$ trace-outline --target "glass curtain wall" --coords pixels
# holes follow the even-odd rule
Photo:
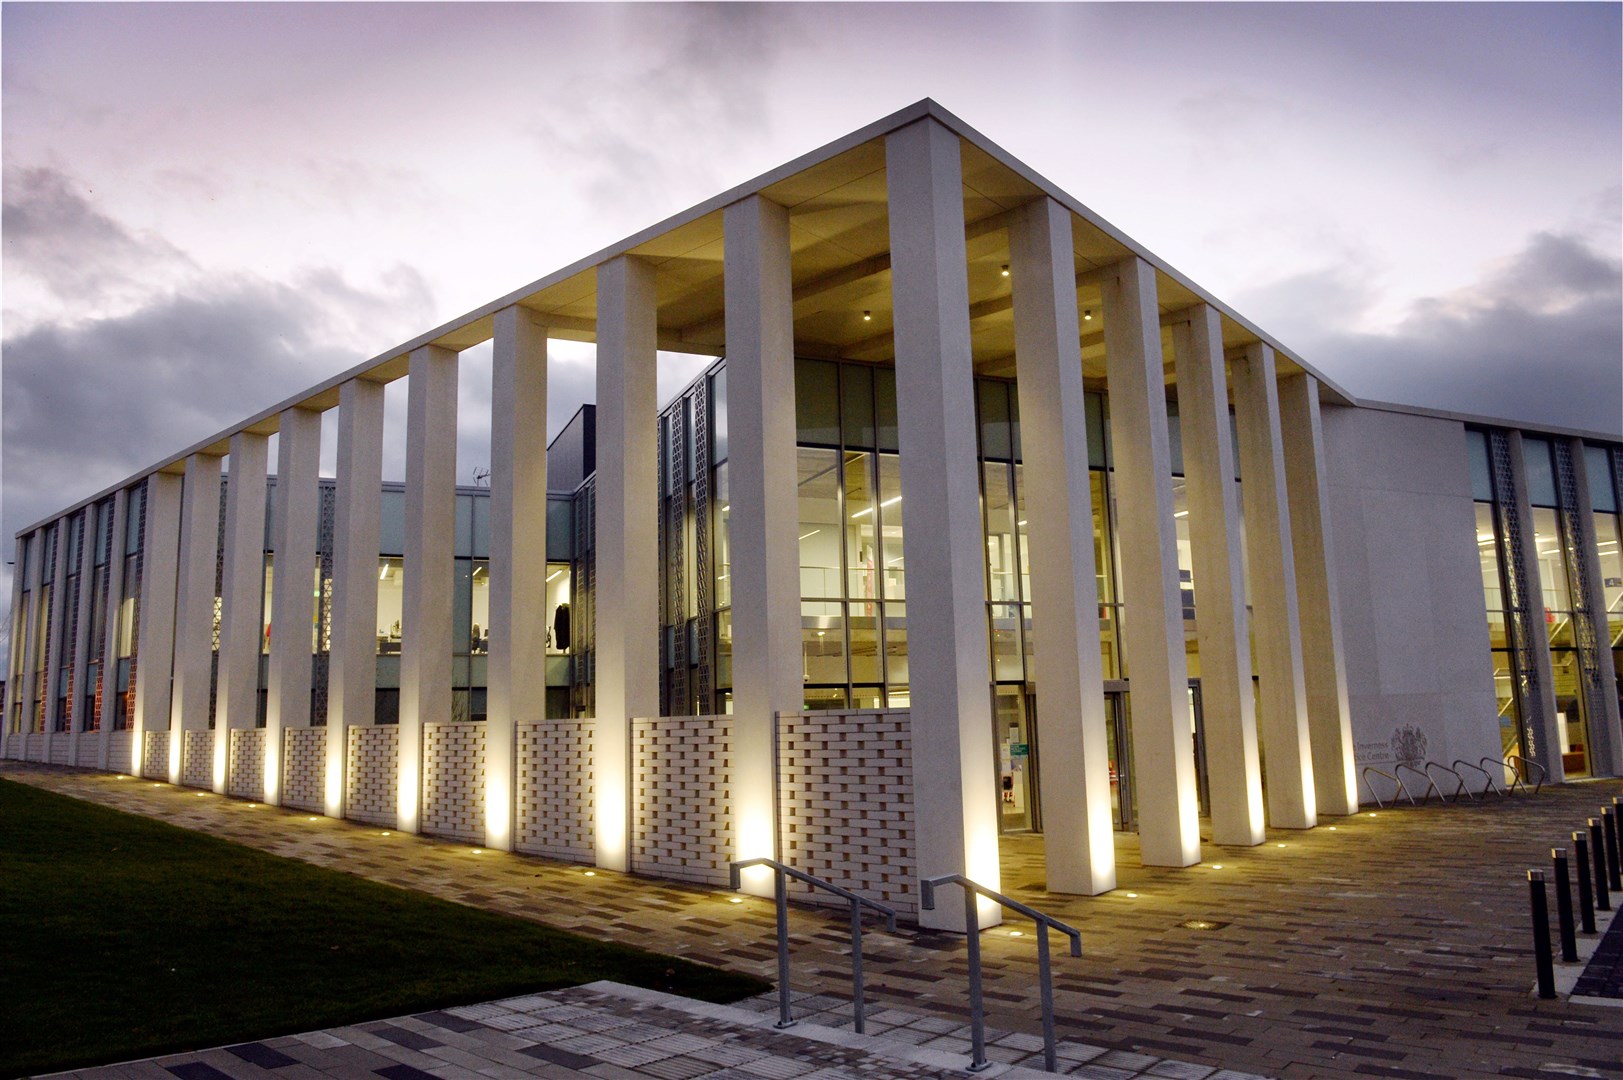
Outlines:
[[[1608,642],[1611,661],[1617,674],[1620,712],[1623,712],[1623,554],[1620,550],[1620,540],[1623,536],[1619,515],[1623,470],[1623,451],[1589,444],[1584,450],[1601,581],[1601,594],[1605,611],[1597,618],[1597,633]]]
[[[1495,467],[1486,432],[1467,430],[1468,452],[1475,506],[1475,540],[1479,556],[1490,645],[1502,754],[1522,754],[1524,724],[1517,656],[1517,625],[1507,575],[1512,571],[1507,562],[1503,509],[1498,505]]]
[[[146,509],[146,485],[144,481],[129,491],[123,549],[125,562],[116,641],[113,717],[113,730],[127,730],[132,715],[137,679],[138,631],[139,627]]]
[[[8,685],[11,689],[11,712],[7,719],[9,733],[16,734],[24,731],[23,707],[26,653],[31,625],[32,590],[28,588],[32,556],[38,541],[36,534],[21,538],[14,572],[25,585],[19,594],[18,608],[12,619],[11,652],[8,674]]]
[[[1564,532],[1551,444],[1548,440],[1524,437],[1524,459],[1529,502],[1532,508],[1532,526],[1551,662],[1558,734],[1564,771],[1570,776],[1585,776],[1591,773],[1588,730],[1589,721],[1575,616],[1574,568],[1568,565],[1567,552],[1575,549]]]
[[[103,678],[105,670],[107,607],[109,601],[114,502],[111,497],[99,502],[96,511],[96,528],[93,543],[93,566],[90,586],[92,590],[85,685],[82,691],[81,709],[85,718],[84,731],[100,731],[103,721]]]
[[[63,611],[55,653],[59,661],[55,700],[52,707],[53,730],[57,732],[72,731],[75,691],[73,675],[77,657],[77,633],[85,518],[85,511],[81,510],[70,517],[67,523],[66,560],[63,584]]]

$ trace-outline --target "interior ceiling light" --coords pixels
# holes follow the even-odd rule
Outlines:
[[[1091,321],[1093,317],[1092,314],[1091,309],[1085,309],[1083,315],[1084,321]]]
[[[1008,264],[1003,264],[1001,268],[1001,276],[1006,277],[1010,277],[1010,269]]]
[[[870,310],[864,310],[862,316],[864,322],[872,322],[872,314]]]

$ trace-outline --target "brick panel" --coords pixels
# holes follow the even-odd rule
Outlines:
[[[168,775],[171,732],[167,730],[149,730],[144,733],[144,743],[142,761],[142,775],[155,779],[167,779]],[[126,744],[128,743],[129,731],[111,733],[115,740],[120,734],[124,734]]]
[[[50,763],[56,765],[67,765],[71,763],[72,757],[71,734],[66,732],[60,732],[50,741],[49,748]]]
[[[130,774],[133,768],[132,755],[132,742],[131,733],[127,730],[107,733],[108,743],[108,757],[107,766],[109,770],[118,773]],[[164,760],[167,761],[167,731],[161,733],[164,737],[165,756]],[[160,734],[155,732],[150,734]]]
[[[482,723],[433,723],[424,725],[423,746],[424,793],[421,831],[427,834],[449,837],[482,846],[485,840],[484,785],[484,762],[487,726]]]
[[[916,915],[916,841],[912,784],[910,715],[908,710],[853,710],[840,712],[783,713],[778,715],[779,820],[781,858],[789,865],[894,907],[900,914]],[[832,902],[825,894],[805,895],[806,887],[790,882],[791,891],[812,902]]]
[[[594,721],[588,718],[547,720],[517,724],[518,821],[515,848],[523,852],[571,862],[591,863],[595,860],[593,771],[592,766]]]
[[[214,730],[200,730],[187,730],[183,732],[181,785],[192,787],[212,788]]]
[[[291,727],[284,730],[283,779],[282,797],[284,806],[318,812],[324,810],[325,764],[327,731],[325,727]]]
[[[357,726],[348,728],[347,785],[346,818],[395,828],[397,824],[398,729],[395,725]]]
[[[264,792],[264,770],[266,735],[265,729],[237,729],[230,731],[227,793],[232,796],[250,798],[256,800],[262,797]]]
[[[723,886],[727,885],[733,833],[730,779],[733,719],[727,715],[632,720],[633,765],[631,870],[660,877]]]
[[[74,756],[76,765],[83,768],[94,768],[98,766],[100,757],[99,736],[91,731],[79,734]]]
[[[45,762],[46,749],[45,745],[46,739],[44,734],[39,732],[33,732],[27,734],[24,740],[23,753],[24,760],[39,762]]]

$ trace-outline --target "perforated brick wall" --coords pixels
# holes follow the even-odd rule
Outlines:
[[[362,726],[356,725],[348,728],[348,753],[346,773],[347,793],[346,817],[364,822],[395,827],[397,823],[398,728],[393,725]]]
[[[256,799],[261,798],[264,792],[264,767],[266,734],[264,729],[236,729],[230,731],[227,791],[232,796]]]
[[[516,724],[518,793],[518,815],[515,847],[520,851],[565,861],[591,863],[595,859],[592,755],[595,720],[587,719],[558,719]]]
[[[910,713],[906,710],[854,710],[842,712],[783,713],[778,716],[779,820],[781,858],[790,865],[890,905],[902,914],[916,915],[916,843],[912,778]],[[810,902],[829,902],[820,894],[802,896]],[[791,891],[804,894],[806,888],[791,882]]]
[[[108,743],[108,769],[116,773],[130,774],[132,770],[132,742],[131,733],[127,730],[107,733]],[[167,753],[167,731],[164,732],[165,754]]]
[[[480,723],[424,724],[423,747],[424,773],[422,832],[481,844],[485,842],[484,785],[485,724]]]
[[[144,743],[142,763],[142,775],[157,780],[168,780],[171,731],[165,730],[149,730],[144,733]],[[114,737],[120,734],[115,732]]]
[[[214,730],[185,730],[183,734],[182,772],[181,781],[184,786],[212,788]]]
[[[697,716],[633,720],[632,833],[631,869],[656,876],[715,885],[727,885],[733,833],[731,798],[731,752],[733,721],[729,716]]]
[[[283,779],[282,795],[283,805],[304,810],[319,811],[324,810],[325,762],[327,731],[326,727],[292,727],[284,729]]]

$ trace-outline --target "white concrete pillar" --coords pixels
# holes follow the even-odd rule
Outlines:
[[[933,120],[922,120],[885,136],[901,479],[906,515],[904,550],[908,579],[925,585],[908,591],[910,685],[918,871],[923,876],[960,872],[991,889],[999,888],[998,813],[989,680],[989,650],[967,279],[959,137]],[[922,925],[944,930],[963,927],[955,888],[942,894],[934,911],[920,913]],[[999,923],[1002,911],[983,901],[979,909],[983,926]]]
[[[1010,226],[1010,260],[1026,512],[1028,521],[1034,638],[1042,675],[1042,751],[1044,772],[1059,779],[1043,788],[1044,839],[1048,891],[1092,895],[1112,890],[1116,882],[1094,548],[1085,405],[1070,212],[1049,198],[1028,205]]]
[[[45,533],[42,527],[31,534],[26,587],[30,599],[26,616],[22,680],[23,685],[21,727],[23,734],[33,733],[39,706],[39,691],[36,673],[40,665],[42,621],[40,617],[45,557]],[[24,738],[18,759],[26,758],[28,739]]]
[[[724,210],[729,460],[733,643],[734,767],[733,780],[734,858],[776,857],[774,726],[777,712],[800,712],[803,694],[801,677],[793,314],[788,209],[760,196],[752,196]],[[744,882],[751,891],[770,895],[771,876],[762,872]]]
[[[528,311],[513,305],[494,316],[490,479],[489,624],[485,758],[485,846],[497,850],[512,850],[518,786],[515,771],[515,726],[545,719],[546,617],[547,535],[547,336]]]
[[[98,659],[102,682],[98,767],[103,770],[109,769],[114,696],[116,692],[118,616],[125,589],[124,566],[129,497],[128,488],[114,492],[107,570],[107,590],[103,613],[102,650]],[[146,494],[148,533],[152,535],[155,490],[161,486],[166,531],[161,541],[166,548],[167,589],[161,602],[163,609],[152,622],[142,626],[139,640],[145,640],[149,624],[158,639],[154,658],[148,667],[149,676],[161,684],[161,701],[152,714],[167,723],[173,658],[175,559],[177,553],[181,481],[178,475],[154,474],[167,477],[160,485],[149,480]],[[131,744],[131,775],[143,776],[144,739],[136,715],[146,713],[140,702],[143,683],[137,678],[136,703],[128,721]],[[137,603],[141,618],[146,623],[145,604]],[[143,556],[147,566],[153,566],[150,556]]]
[[[1526,715],[1524,725],[1532,735],[1531,745],[1524,747],[1523,755],[1546,768],[1546,783],[1563,783],[1565,775],[1555,698],[1553,668],[1546,630],[1548,623],[1539,564],[1533,517],[1527,484],[1524,441],[1520,430],[1506,432],[1510,460],[1514,505],[1502,508],[1507,513],[1513,513],[1519,525],[1522,542],[1519,572],[1524,583],[1529,640],[1524,643],[1525,654],[1531,663],[1532,701],[1523,694],[1519,705]]]
[[[91,625],[96,530],[98,526],[98,503],[91,503],[81,510],[81,541],[79,549],[77,609],[74,618],[75,631],[72,668],[70,674],[71,742],[70,761],[77,766],[81,740],[89,735],[88,728],[90,705],[86,697],[89,651],[92,638]]]
[[[164,472],[148,475],[144,497],[145,526],[142,540],[141,577],[136,605],[138,624],[134,700],[129,719],[132,773],[147,777],[143,764],[145,731],[169,728],[170,740],[169,782],[178,782],[179,755],[173,744],[180,739],[179,724],[173,720],[173,707],[179,696],[175,686],[178,664],[178,595],[182,546],[183,476]],[[113,549],[119,600],[134,591],[134,584],[123,577],[124,527],[131,508],[127,490],[119,493]],[[120,615],[110,587],[104,688],[116,688]],[[104,691],[104,728],[111,727],[110,695]],[[208,684],[204,666],[202,722],[206,724]],[[213,627],[205,626],[204,665],[213,651],[208,639]],[[215,458],[215,513],[218,517],[218,458]],[[212,620],[212,561],[210,557],[209,607]]]
[[[208,454],[193,454],[186,460],[180,526],[176,594],[176,620],[170,724],[169,783],[180,784],[185,730],[204,730],[208,727],[213,643],[216,562],[220,524],[221,457]]]
[[[377,651],[377,588],[379,563],[384,385],[357,378],[344,383],[339,390],[331,626],[328,668],[328,705],[325,756],[324,814],[343,817],[346,779],[347,725],[368,726],[375,722]]]
[[[37,597],[35,568],[39,559],[37,534],[29,537],[19,537],[16,541],[19,560],[13,577],[12,625],[12,656],[6,660],[12,666],[6,692],[4,724],[5,737],[4,756],[21,759],[24,755],[30,714],[28,710],[28,687],[32,680],[32,669],[29,658],[30,633],[33,622],[33,600]],[[26,546],[28,555],[25,566],[20,556]],[[24,604],[25,594],[30,602]]]
[[[604,262],[597,270],[596,553],[594,790],[595,794],[595,862],[612,870],[628,870],[631,780],[631,718],[658,715],[657,494],[656,300],[652,267],[631,255]]]
[[[62,664],[65,658],[61,647],[68,611],[66,580],[72,557],[69,541],[71,516],[57,519],[54,523],[56,537],[52,584],[51,608],[48,637],[42,644],[46,651],[46,678],[44,690],[44,761],[52,761],[52,749],[57,737],[58,688]]]
[[[319,465],[321,432],[321,411],[297,407],[284,410],[279,419],[278,452],[271,541],[274,552],[271,606],[272,619],[267,672],[267,700],[263,800],[270,805],[281,805],[284,728],[310,726],[315,576],[320,515]]]
[[[221,589],[220,654],[216,692],[213,783],[215,793],[227,791],[231,729],[253,729],[257,724],[259,670],[263,633],[264,577],[268,456],[268,436],[243,431],[231,436],[226,498]]]
[[[1170,444],[1155,272],[1143,259],[1132,257],[1117,265],[1117,276],[1102,283],[1104,326],[1124,610],[1122,633],[1129,681],[1133,763],[1142,859],[1146,865],[1185,866],[1200,861],[1197,799],[1171,481]]]
[[[1332,544],[1318,380],[1304,372],[1279,379],[1278,389],[1294,563],[1297,588],[1316,806],[1318,815],[1349,815],[1357,812],[1359,802],[1338,590]]]
[[[1266,799],[1270,823],[1277,828],[1312,828],[1316,823],[1316,803],[1296,580],[1273,349],[1257,341],[1234,364],[1234,396],[1245,498],[1245,519],[1260,716],[1259,725],[1267,773]]]
[[[1249,846],[1264,842],[1265,826],[1248,619],[1245,603],[1244,555],[1220,316],[1210,305],[1200,304],[1186,311],[1187,319],[1172,326],[1192,561],[1212,836],[1215,844]]]
[[[452,634],[457,416],[457,353],[440,346],[424,346],[412,351],[409,362],[403,601],[398,748],[398,830],[409,833],[420,832],[421,756],[424,722],[450,722],[452,703]]]

